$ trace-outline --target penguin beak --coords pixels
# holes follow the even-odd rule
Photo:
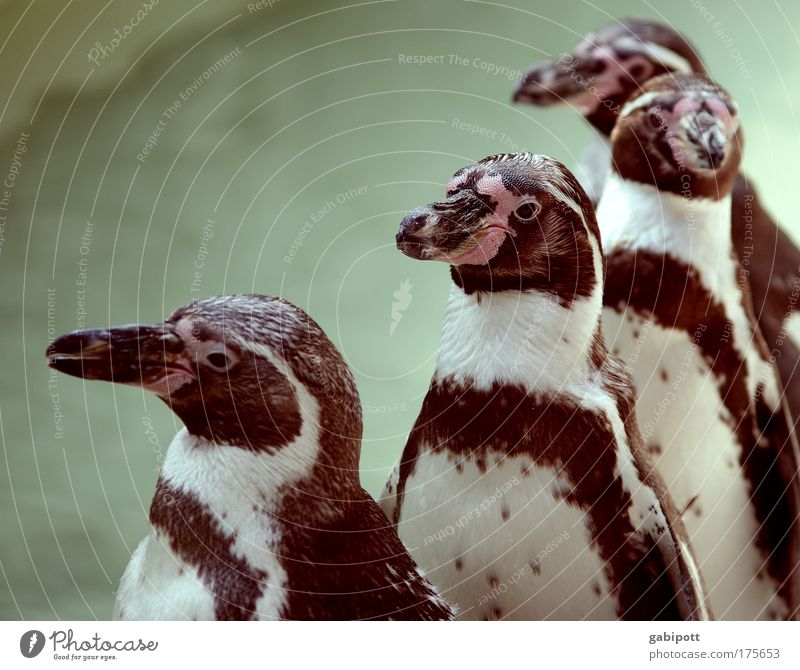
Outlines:
[[[396,237],[397,248],[408,257],[423,260],[436,260],[455,265],[466,264],[484,264],[494,256],[506,235],[514,233],[507,226],[493,221],[491,208],[471,190],[463,189],[444,200],[420,207],[412,211],[403,219]]]
[[[670,144],[675,162],[679,165],[683,162],[698,170],[717,170],[724,164],[727,157],[731,152],[731,145],[737,132],[739,123],[735,111],[731,111],[720,98],[704,98],[700,100],[685,98],[676,104],[672,112],[672,130],[680,141]]]
[[[196,375],[183,355],[184,343],[171,324],[154,325],[131,325],[105,329],[76,331],[56,339],[47,350],[48,366],[69,375],[86,379],[106,381],[138,386],[159,392],[164,385],[164,381],[172,377],[176,382],[176,375],[187,381],[189,377],[196,380]]]
[[[599,71],[604,69],[601,61],[590,55],[579,56],[574,54],[566,54],[559,58],[537,64],[527,71],[516,85],[512,98],[514,102],[523,102],[541,106],[549,106],[561,103],[569,103],[581,109],[589,107],[591,102],[589,90],[592,86]]]

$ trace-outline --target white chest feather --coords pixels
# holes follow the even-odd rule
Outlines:
[[[793,311],[790,315],[784,322],[784,326],[787,332],[788,336],[798,349],[800,349],[800,313]]]
[[[688,508],[683,517],[700,565],[715,615],[725,619],[744,619],[769,618],[775,613],[782,613],[782,604],[774,598],[775,584],[765,575],[760,575],[763,557],[753,543],[759,525],[748,497],[748,486],[739,463],[741,449],[732,428],[731,416],[720,395],[718,383],[696,346],[685,332],[663,328],[633,313],[630,319],[614,310],[606,309],[602,320],[606,337],[632,370],[638,395],[636,410],[641,432],[656,460],[656,464],[678,509]]]
[[[716,617],[731,619],[769,618],[783,606],[774,598],[775,586],[761,569],[764,558],[753,543],[759,526],[748,496],[748,486],[740,466],[741,447],[732,428],[736,423],[722,400],[719,384],[694,341],[700,334],[665,329],[631,310],[623,314],[607,308],[602,319],[607,345],[618,353],[632,370],[638,394],[637,416],[642,434],[657,459],[657,465],[679,510],[689,507],[683,517],[698,557]],[[771,365],[761,359],[754,342],[754,329],[744,309],[730,235],[730,197],[718,202],[684,197],[658,191],[655,187],[626,181],[612,172],[597,210],[607,254],[619,247],[665,254],[697,269],[700,281],[722,306],[732,325],[731,340],[743,359],[748,393],[754,400],[758,384],[764,385],[764,400],[774,409],[778,402],[777,376]]]
[[[696,269],[701,282],[723,308],[732,325],[731,337],[735,348],[745,361],[748,391],[753,398],[760,383],[764,388],[764,400],[772,410],[777,409],[780,394],[776,370],[759,356],[753,325],[744,307],[741,285],[731,239],[731,195],[719,201],[700,198],[688,198],[659,190],[654,186],[625,180],[617,172],[610,172],[597,210],[597,216],[607,255],[617,248],[650,251],[658,255],[665,254]],[[614,348],[614,331],[605,331],[608,346]]]
[[[456,465],[456,456],[446,450],[434,452],[423,444],[404,488],[398,532],[423,570],[446,598],[458,605],[461,618],[574,619],[615,619],[619,605],[609,583],[605,563],[592,536],[587,513],[563,499],[572,485],[553,469],[521,456],[506,456],[502,450],[488,451],[484,473],[472,459]],[[447,309],[435,378],[448,378],[468,389],[485,391],[497,384],[524,387],[533,397],[546,396],[552,401],[572,403],[610,425],[618,452],[615,472],[602,473],[609,482],[618,477],[633,501],[628,511],[635,532],[652,537],[669,557],[658,530],[668,526],[655,492],[642,484],[613,398],[603,388],[600,373],[590,367],[588,354],[600,311],[600,291],[566,309],[542,293],[484,295],[480,301],[454,287]]]
[[[186,563],[172,551],[168,538],[157,536],[153,527],[135,550],[121,580],[116,602],[114,620],[215,620],[215,599],[201,578],[196,567]]]
[[[571,307],[562,307],[552,295],[535,291],[490,293],[479,296],[466,294],[453,284],[446,311],[436,373],[436,379],[449,377],[460,383],[482,390],[489,389],[495,383],[517,384],[527,389],[560,389],[567,385],[581,383],[587,376],[586,353],[591,342],[600,309],[598,296],[574,301]]]
[[[612,309],[604,309],[603,328],[608,346],[617,351],[633,372],[638,395],[637,416],[642,433],[657,461],[657,465],[679,510],[687,508],[683,517],[693,544],[716,616],[725,619],[754,619],[785,615],[782,602],[775,597],[776,586],[762,568],[764,559],[754,542],[759,525],[749,498],[749,488],[740,465],[741,448],[734,430],[739,417],[732,417],[721,396],[720,385],[695,341],[702,334],[665,329],[631,309],[622,314]],[[720,201],[688,199],[624,180],[612,172],[597,210],[608,254],[618,247],[664,254],[695,268],[704,287],[721,305],[732,325],[731,342],[742,358],[748,394],[754,401],[758,384],[763,384],[765,401],[774,410],[779,398],[776,370],[758,355],[753,327],[745,310],[730,235],[730,197]]]
[[[276,619],[286,600],[286,572],[282,559],[279,517],[279,487],[291,485],[310,475],[318,453],[319,408],[316,400],[295,378],[291,378],[303,413],[302,430],[294,441],[271,454],[210,443],[189,434],[185,429],[178,433],[169,448],[161,473],[162,478],[170,487],[197,500],[213,519],[214,529],[233,558],[243,560],[249,569],[267,575],[261,596],[255,604],[255,618]],[[172,548],[169,536],[155,527],[134,552],[121,582],[116,615],[128,619],[213,619],[215,598],[204,575],[203,562],[188,564],[181,553]],[[213,549],[196,546],[200,557]],[[232,565],[230,580],[241,578]]]
[[[471,460],[458,471],[452,458],[443,453],[422,452],[407,482],[398,532],[423,571],[449,601],[458,604],[460,619],[615,619],[616,607],[597,547],[592,542],[584,513],[562,500],[568,485],[549,468],[534,467],[522,458],[487,460],[487,472],[481,472]]]

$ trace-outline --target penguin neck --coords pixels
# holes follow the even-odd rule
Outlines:
[[[594,132],[581,157],[575,168],[574,173],[586,191],[593,205],[597,204],[602,194],[605,182],[611,166],[611,146],[609,138],[600,132]]]
[[[340,470],[326,457],[341,445],[329,443],[340,437],[327,429],[327,421],[321,415],[319,401],[302,386],[298,386],[302,411],[302,424],[300,432],[291,442],[276,448],[252,449],[217,443],[183,429],[174,438],[167,452],[160,474],[159,484],[188,497],[202,505],[224,526],[229,518],[242,518],[250,514],[260,514],[270,518],[269,524],[314,523],[314,517],[326,518],[336,514],[337,501],[356,496],[360,488],[357,472],[348,472],[343,465]],[[170,501],[161,499],[156,495],[151,508],[151,520],[169,513]],[[304,501],[303,519],[295,519],[292,510],[298,510],[297,500]]]
[[[596,134],[605,138],[607,143],[610,144],[610,136],[616,122],[619,111],[619,107],[613,112],[599,104],[596,109],[584,115],[585,119],[596,132]]]
[[[697,269],[712,290],[717,289],[720,281],[736,281],[731,272],[733,249],[731,230],[731,194],[720,199],[692,198],[660,190],[655,186],[626,179],[612,168],[597,208],[597,216],[607,255],[617,247],[624,246],[636,251],[647,251],[660,256],[664,255]]]
[[[478,391],[487,391],[498,385],[516,385],[533,394],[554,395],[584,383],[598,370],[596,351],[602,300],[600,282],[589,297],[574,300],[567,307],[551,294],[536,290],[465,293],[459,286],[452,284],[445,315],[434,382],[447,381]]]

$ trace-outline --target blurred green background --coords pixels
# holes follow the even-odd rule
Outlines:
[[[50,375],[43,354],[50,338],[76,328],[159,320],[196,296],[249,291],[280,295],[303,307],[324,327],[354,369],[364,406],[363,482],[377,494],[420,407],[434,363],[449,277],[445,266],[415,262],[394,251],[394,234],[403,212],[442,195],[444,183],[459,166],[498,151],[531,150],[574,163],[592,132],[572,110],[511,106],[510,93],[519,69],[573,47],[583,34],[615,18],[635,15],[659,17],[687,34],[697,44],[711,71],[739,100],[746,136],[745,166],[772,210],[796,239],[800,238],[796,207],[800,96],[800,2],[647,1],[583,2],[430,0],[224,2],[156,1],[136,26],[126,27],[142,5],[134,1],[7,2],[0,2],[0,177],[13,181],[0,218],[3,391],[0,406],[2,461],[0,476],[0,616],[7,619],[109,618],[118,580],[133,548],[143,535],[160,459],[178,426],[167,406],[138,390]],[[410,64],[410,56],[434,56],[436,63]],[[392,305],[396,300],[407,306],[393,322]]]

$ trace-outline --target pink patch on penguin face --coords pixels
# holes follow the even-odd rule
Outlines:
[[[492,202],[497,204],[489,218],[496,221],[507,228],[508,215],[514,209],[519,197],[507,189],[503,182],[502,177],[497,174],[490,174],[482,177],[478,181],[475,188],[477,193],[489,197]]]
[[[581,43],[575,53],[581,58],[603,64],[598,73],[590,77],[586,77],[575,72],[571,75],[574,81],[583,88],[583,92],[568,97],[568,102],[585,115],[593,114],[605,101],[614,96],[625,94],[631,78],[641,81],[646,79],[653,73],[653,66],[646,56],[638,53],[621,59],[613,48],[605,45],[593,46],[587,43]]]
[[[672,112],[666,112],[665,116],[672,127],[676,127],[682,117],[700,112],[704,108],[716,117],[721,122],[726,139],[732,137],[739,128],[739,119],[737,115],[732,114],[723,100],[715,96],[708,96],[701,99],[694,97],[684,97],[673,106]]]
[[[678,101],[673,107],[672,111],[665,114],[671,122],[676,122],[682,117],[696,112],[700,107],[700,101],[694,98],[685,97]]]
[[[717,97],[710,96],[704,99],[705,106],[722,122],[724,135],[729,139],[736,133],[739,127],[739,116],[731,113],[728,107],[723,100]]]
[[[726,140],[730,140],[737,131],[739,126],[739,119],[737,115],[732,114],[723,100],[715,96],[708,96],[701,98],[687,96],[681,99],[673,106],[672,110],[660,110],[665,119],[672,137],[678,137],[681,133],[681,120],[706,110],[719,120],[723,134]],[[684,159],[679,142],[670,141],[669,145],[676,163],[680,164]]]
[[[494,208],[493,212],[486,217],[487,227],[481,232],[477,242],[471,249],[449,260],[453,265],[481,265],[486,264],[494,258],[508,235],[515,236],[516,232],[508,225],[508,217],[520,201],[519,197],[508,190],[499,175],[486,175],[479,179],[475,187],[476,192],[489,198]],[[457,188],[457,184],[452,188]]]
[[[604,68],[600,76],[596,77],[598,94],[604,98],[625,92],[624,81],[632,77],[632,71],[639,70],[638,79],[646,79],[651,72],[653,68],[648,58],[641,54],[634,54],[624,59],[620,58],[612,48],[605,46],[595,48],[592,54],[594,58],[604,64]]]
[[[446,187],[446,194],[456,190],[466,181],[470,174],[470,171],[464,171],[450,179]]]
[[[499,175],[486,175],[476,183],[476,191],[480,194],[487,196],[496,204],[493,213],[486,218],[492,225],[505,230],[507,234],[516,235],[516,233],[508,224],[511,213],[527,199],[523,196],[517,195],[508,189]]]
[[[170,395],[183,386],[196,380],[195,376],[187,371],[172,369],[166,375],[148,383],[144,384],[144,388],[163,398],[169,398]]]
[[[491,226],[479,239],[476,245],[467,251],[450,259],[449,262],[454,265],[483,265],[487,264],[495,257],[506,238],[508,231],[496,226]]]

